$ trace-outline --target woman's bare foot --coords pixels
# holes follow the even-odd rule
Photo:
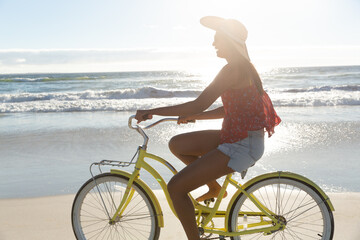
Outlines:
[[[204,201],[208,199],[215,198],[217,197],[221,189],[220,185],[219,188],[209,188],[209,191],[203,195],[197,198],[196,197],[196,201],[200,202]],[[226,191],[223,197],[224,199],[227,195],[227,192]]]

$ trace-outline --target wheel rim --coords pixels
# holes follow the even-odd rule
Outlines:
[[[87,185],[82,188],[75,200],[72,214],[74,231],[78,239],[154,239],[156,235],[156,216],[154,209],[147,196],[138,186],[133,185],[134,193],[130,202],[127,206],[121,217],[116,219],[114,222],[110,222],[110,218],[114,215],[121,200],[125,192],[128,180],[117,176],[104,176],[96,179],[96,185],[94,181],[89,181]]]
[[[247,189],[247,192],[256,196],[265,206],[276,214],[276,218],[285,223],[285,229],[266,236],[262,233],[241,236],[241,239],[331,239],[333,226],[333,221],[331,213],[319,194],[303,183],[292,179],[276,178],[265,180],[257,183]],[[233,209],[235,214],[232,213],[230,225],[232,231],[236,230],[238,225],[245,223],[244,217],[237,214],[239,212],[254,211],[259,212],[258,208],[244,195],[242,194],[236,203]],[[259,216],[245,216],[246,222],[249,226],[254,223],[261,221]],[[267,217],[264,217],[265,220],[271,220]],[[233,239],[240,239],[240,237],[236,237]]]

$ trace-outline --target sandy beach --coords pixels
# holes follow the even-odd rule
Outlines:
[[[21,240],[25,239],[34,240],[43,240],[47,239],[56,240],[70,240],[75,239],[72,231],[70,213],[74,195],[60,195],[47,197],[16,199],[0,199],[0,240]],[[334,216],[335,218],[335,231],[334,240],[355,240],[360,239],[360,193],[328,193],[335,208]],[[164,215],[165,227],[161,229],[160,240],[166,240],[170,239],[187,240],[178,220],[174,216],[167,204],[164,196],[159,191],[155,191],[160,201]]]

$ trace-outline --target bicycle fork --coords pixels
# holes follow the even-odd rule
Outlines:
[[[135,169],[129,180],[123,197],[115,213],[111,218],[109,222],[109,224],[113,225],[121,219],[122,215],[124,212],[129,203],[130,203],[135,192],[135,190],[132,186],[135,180],[139,178],[139,170],[137,169]]]

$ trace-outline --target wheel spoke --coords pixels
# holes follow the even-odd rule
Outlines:
[[[252,195],[271,211],[277,214],[276,218],[284,221],[285,228],[269,235],[264,235],[259,229],[259,233],[247,235],[242,235],[241,239],[248,239],[252,240],[259,239],[283,239],[288,240],[311,239],[320,239],[325,240],[329,239],[333,232],[333,219],[331,211],[327,207],[320,195],[307,185],[297,180],[277,177],[275,178],[264,179],[257,182],[246,189],[247,193]],[[232,231],[242,231],[237,228],[238,225],[244,224],[243,219],[238,212],[261,212],[251,200],[247,198],[245,194],[241,194],[232,207],[233,211],[230,216],[229,227]],[[248,216],[248,226],[254,224],[269,220],[269,218],[257,216]],[[251,230],[269,227],[269,225],[259,225],[255,227],[250,227]],[[240,240],[241,237],[232,237],[236,240]]]
[[[82,188],[77,195],[74,201],[73,211],[72,215],[74,232],[76,233],[77,239],[85,240],[86,239],[110,239],[134,240],[141,239],[153,239],[157,237],[160,229],[157,223],[157,217],[150,199],[144,191],[136,185],[133,185],[134,194],[128,203],[124,212],[119,216],[115,218],[115,222],[111,224],[106,209],[108,210],[110,215],[113,216],[123,197],[127,185],[128,179],[117,175],[109,174],[103,174],[103,176],[96,177],[96,181],[89,181]]]

